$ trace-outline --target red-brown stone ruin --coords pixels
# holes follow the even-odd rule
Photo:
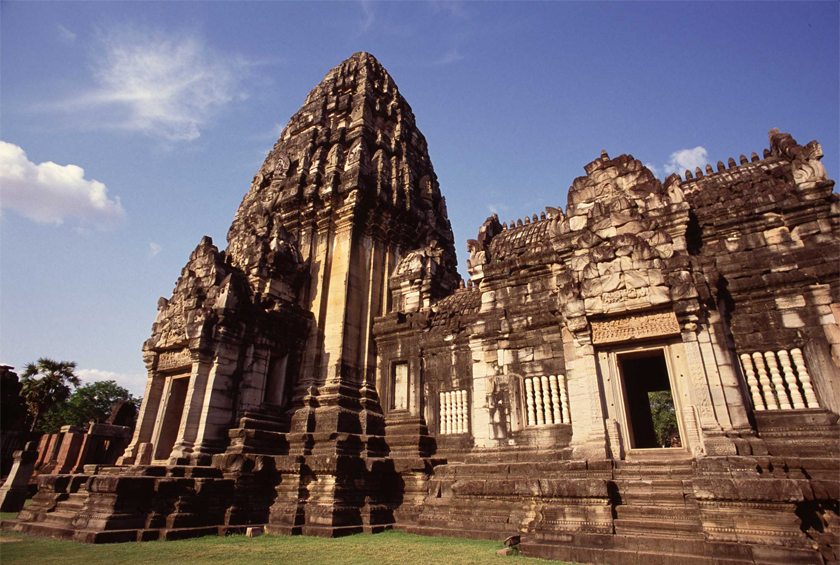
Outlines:
[[[291,119],[255,177],[232,222],[225,251],[205,237],[192,253],[170,299],[161,298],[151,337],[142,348],[149,376],[133,438],[117,464],[91,464],[39,476],[35,500],[2,529],[91,543],[183,538],[263,527],[267,533],[333,536],[392,528],[415,533],[501,540],[518,534],[525,555],[618,565],[642,563],[837,563],[840,551],[838,415],[840,408],[840,201],[820,161],[822,150],[815,140],[803,146],[774,128],[765,153],[659,180],[633,156],[600,154],[568,190],[568,206],[506,224],[490,216],[469,244],[468,285],[461,280],[444,198],[411,109],[384,68],[370,55],[360,52],[329,72]],[[665,437],[655,422],[664,409],[674,421]]]

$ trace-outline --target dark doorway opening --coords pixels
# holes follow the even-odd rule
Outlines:
[[[623,379],[626,402],[627,422],[632,448],[648,448],[681,447],[681,440],[664,351],[659,350],[619,357]]]
[[[282,356],[272,356],[270,360],[265,389],[264,398],[264,402],[280,407],[285,406],[285,393],[287,377],[288,355]]]
[[[171,377],[168,397],[165,408],[164,417],[162,422],[157,446],[155,450],[155,459],[161,460],[169,457],[177,438],[184,409],[188,386],[190,379],[188,375],[184,377]]]

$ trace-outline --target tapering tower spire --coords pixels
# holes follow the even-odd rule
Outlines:
[[[228,235],[231,262],[246,273],[255,292],[270,296],[274,291],[271,257],[275,242],[295,238],[309,275],[298,297],[300,305],[311,311],[315,319],[296,383],[295,400],[302,412],[293,418],[293,431],[336,430],[371,433],[363,416],[360,423],[346,421],[345,403],[337,401],[331,412],[310,410],[317,395],[319,407],[330,406],[330,398],[347,395],[357,398],[361,389],[371,389],[376,365],[376,354],[371,332],[373,318],[390,311],[388,280],[400,258],[421,248],[434,266],[425,291],[430,300],[446,295],[458,285],[454,240],[438,181],[428,155],[425,138],[416,127],[414,115],[389,74],[371,54],[357,53],[330,71],[321,83],[310,92],[302,108],[293,116],[260,169],[240,207]]]

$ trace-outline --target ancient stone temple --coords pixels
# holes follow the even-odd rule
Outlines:
[[[508,223],[489,217],[469,243],[468,284],[460,278],[444,199],[412,111],[383,67],[372,56],[360,52],[329,72],[286,126],[240,204],[223,251],[205,237],[191,255],[170,299],[160,299],[151,338],[143,346],[149,377],[134,437],[117,465],[88,465],[74,473],[41,476],[35,501],[2,528],[88,542],[112,542],[222,534],[260,525],[270,533],[332,536],[394,528],[416,533],[498,539],[519,533],[524,554],[599,563],[837,563],[840,555],[840,427],[840,201],[822,165],[819,143],[800,145],[789,135],[771,129],[767,151],[660,181],[633,156],[600,154],[568,190],[568,205]]]

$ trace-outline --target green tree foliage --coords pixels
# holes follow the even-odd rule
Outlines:
[[[70,425],[81,427],[91,421],[104,422],[110,415],[115,405],[120,402],[127,401],[133,403],[136,409],[139,405],[139,399],[134,398],[130,392],[112,380],[87,384],[76,389],[69,397],[66,402],[54,405],[50,411],[43,416],[41,427],[45,433],[53,433],[58,432],[61,426]]]
[[[70,384],[77,388],[81,382],[74,372],[76,366],[75,362],[59,362],[46,358],[41,358],[35,363],[29,363],[21,376],[21,395],[25,400],[31,420],[30,431],[34,431],[44,413],[56,404],[65,401],[70,395]]]
[[[663,390],[648,393],[654,429],[657,439],[658,444],[665,447],[680,447],[681,443],[674,404],[672,394],[670,390]]]

